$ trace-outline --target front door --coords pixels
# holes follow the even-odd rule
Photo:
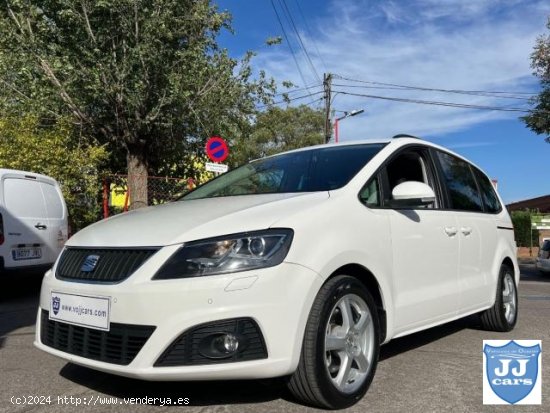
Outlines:
[[[391,231],[393,263],[393,277],[395,296],[395,325],[397,334],[449,318],[456,314],[458,306],[458,255],[459,247],[458,224],[454,211],[442,211],[441,190],[436,181],[435,168],[429,152],[421,148],[413,148],[404,150],[390,161],[383,172],[385,183],[385,203],[390,204],[392,188],[405,181],[416,181],[428,184],[436,194],[436,202],[430,206],[411,209],[388,208]]]

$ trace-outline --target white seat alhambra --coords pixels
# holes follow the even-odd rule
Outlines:
[[[375,374],[380,346],[392,339],[479,312],[482,326],[491,331],[510,331],[517,321],[519,272],[515,254],[516,248],[511,220],[487,176],[475,165],[439,146],[410,137],[399,136],[394,139],[310,147],[257,160],[222,175],[169,204],[142,209],[101,221],[77,233],[68,242],[56,263],[43,279],[35,345],[40,349],[80,365],[110,373],[149,380],[207,380],[285,377],[290,391],[303,403],[330,409],[351,406],[365,394]]]

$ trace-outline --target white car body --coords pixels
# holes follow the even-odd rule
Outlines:
[[[5,169],[0,169],[0,241],[0,252],[1,266],[0,271],[25,270],[37,268],[51,267],[61,251],[68,237],[68,219],[66,205],[58,183],[51,177],[29,172]]]
[[[413,146],[449,152],[433,144],[415,139],[402,138],[382,141],[386,146],[342,188],[329,191],[235,196],[184,201],[138,210],[99,222],[74,235],[65,248],[128,248],[159,247],[158,251],[124,281],[115,284],[74,282],[56,278],[57,265],[45,275],[42,286],[35,344],[38,348],[77,364],[119,375],[151,380],[197,380],[266,378],[292,374],[298,367],[306,323],[316,296],[326,280],[343,269],[367,280],[378,300],[383,323],[383,342],[488,309],[495,303],[496,287],[502,262],[508,263],[513,268],[516,285],[520,280],[511,220],[505,208],[495,214],[436,209],[397,210],[390,208],[369,208],[357,196],[366,183],[396,151]],[[110,323],[118,323],[155,326],[155,330],[133,360],[127,365],[114,364],[68,353],[44,344],[41,338],[43,312],[52,310],[52,292],[82,296],[107,298],[110,303]],[[185,243],[228,234],[264,230],[270,228],[289,228],[295,231],[291,247],[283,262],[277,266],[227,274],[168,280],[152,280],[153,275]],[[154,365],[171,343],[184,332],[202,323],[248,316],[257,322],[265,341],[267,358],[229,363],[159,367]]]
[[[540,248],[538,256],[536,260],[536,267],[539,271],[546,272],[550,272],[550,238],[543,239],[543,243]]]

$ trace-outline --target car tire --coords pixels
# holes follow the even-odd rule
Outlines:
[[[500,332],[507,332],[512,330],[517,322],[518,308],[518,304],[517,287],[515,281],[513,269],[507,265],[503,264],[500,269],[499,277],[497,286],[495,302],[493,306],[482,313],[480,317],[482,326],[486,330]]]
[[[328,280],[319,291],[314,301],[306,326],[298,368],[288,380],[287,385],[293,396],[304,404],[327,409],[339,409],[351,406],[363,397],[371,383],[375,373],[380,349],[380,324],[375,303],[370,293],[360,281],[353,277],[345,275],[338,275]]]

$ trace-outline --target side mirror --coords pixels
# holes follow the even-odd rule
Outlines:
[[[415,181],[406,181],[394,187],[392,194],[391,206],[404,208],[407,207],[418,207],[431,204],[435,202],[435,194],[432,188],[428,185],[424,183]]]

